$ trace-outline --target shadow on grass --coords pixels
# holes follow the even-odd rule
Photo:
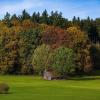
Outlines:
[[[68,80],[72,80],[81,81],[85,81],[96,80],[100,80],[100,75],[99,77],[93,76],[82,76],[78,77],[74,77],[73,79],[73,77],[66,79]]]
[[[0,93],[0,95],[9,95],[14,93],[11,92],[7,92],[9,93]]]

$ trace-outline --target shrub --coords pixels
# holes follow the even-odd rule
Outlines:
[[[0,94],[7,94],[9,90],[9,86],[8,85],[4,83],[0,83]]]

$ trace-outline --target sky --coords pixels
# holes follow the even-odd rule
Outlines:
[[[57,11],[62,12],[64,17],[70,19],[74,18],[72,17],[74,16],[79,17],[83,19],[88,17],[89,16],[94,19],[98,17],[100,17],[100,0],[0,0],[0,19],[2,19],[6,12],[9,12],[11,15],[15,13],[18,15],[20,15],[22,11],[22,10],[26,9],[31,15],[34,11],[38,12],[38,10],[41,14],[46,8],[49,13],[49,15],[52,10],[55,11]]]

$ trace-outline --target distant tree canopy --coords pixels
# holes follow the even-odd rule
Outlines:
[[[94,20],[89,17],[87,17],[87,19],[76,18],[75,15],[72,20],[67,20],[69,19],[64,18],[61,12],[53,11],[52,11],[50,15],[45,9],[42,14],[38,12],[33,12],[32,16],[25,10],[23,10],[21,15],[19,15],[13,14],[12,16],[7,12],[2,20],[0,20],[0,74],[32,74],[38,70],[38,72],[40,72],[44,70],[49,68],[54,70],[61,74],[65,75],[69,72],[73,70],[77,72],[78,71],[89,72],[95,68],[100,70],[99,66],[100,60],[100,30],[100,18],[98,18]],[[59,62],[61,61],[65,63],[63,63]]]
[[[100,23],[100,18],[98,18],[94,20],[89,17],[86,18],[88,19],[82,19],[78,17],[75,17],[75,15],[71,21],[70,21],[66,18],[63,17],[61,12],[53,11],[52,10],[51,14],[48,14],[47,10],[44,10],[42,14],[38,13],[40,12],[35,12],[31,15],[25,10],[23,10],[22,13],[22,15],[18,16],[15,14],[11,16],[7,11],[6,15],[4,17],[3,21],[5,22],[8,27],[9,27],[13,26],[11,22],[13,21],[17,21],[15,20],[22,22],[25,20],[29,20],[28,19],[32,21],[34,23],[45,24],[54,26],[58,26],[58,27],[66,29],[66,28],[75,26],[75,27],[79,26],[82,31],[85,31],[91,41],[92,42],[94,43],[99,42],[100,44],[100,27],[99,29]]]

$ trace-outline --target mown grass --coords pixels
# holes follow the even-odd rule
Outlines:
[[[100,77],[94,76],[96,77],[89,76],[91,77],[87,77],[81,78],[83,77],[77,78],[79,77],[68,80],[55,80],[51,81],[43,80],[43,79],[39,77],[29,76],[0,76],[0,84],[1,82],[8,83],[10,87],[10,89],[9,94],[0,94],[0,100],[100,100]]]

